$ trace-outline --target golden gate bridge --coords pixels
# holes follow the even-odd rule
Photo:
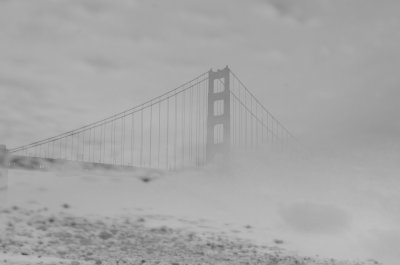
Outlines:
[[[210,70],[181,85],[139,105],[106,118],[58,135],[7,150],[3,148],[2,154],[8,153],[8,166],[13,167],[26,163],[32,167],[43,167],[47,164],[77,163],[81,165],[119,168],[146,168],[166,170],[174,170],[193,167],[199,167],[231,152],[239,151],[270,150],[276,151],[290,148],[295,139],[286,127],[266,109],[235,74],[227,67],[217,71]]]

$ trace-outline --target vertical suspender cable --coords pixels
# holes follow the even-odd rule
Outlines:
[[[95,157],[95,150],[97,149],[96,136],[96,128],[98,127],[94,127],[93,130],[93,156],[92,161],[95,162],[96,162]]]
[[[178,95],[175,95],[174,97],[175,105],[175,109],[174,107],[175,112],[174,129],[174,168],[176,171],[177,167],[177,138],[178,134],[177,129],[177,120],[178,118],[177,113],[178,103],[177,105],[178,99]]]
[[[200,84],[198,83],[196,87],[197,97],[197,114],[196,131],[196,165],[199,166],[199,147],[200,129],[200,102],[201,104],[200,97]]]
[[[250,131],[251,135],[250,142],[250,146],[251,148],[249,149],[253,149],[254,147],[254,123],[253,125],[254,116],[252,115],[253,111],[253,98],[250,94],[250,114],[249,112],[250,118],[250,126],[251,130]]]
[[[85,161],[85,132],[87,131],[83,131],[83,135],[82,139],[83,143],[82,142],[83,150],[83,161]]]
[[[192,162],[192,140],[193,142],[192,136],[193,118],[193,88],[190,88],[190,118],[189,116],[190,125],[189,130],[190,128],[189,135],[189,157],[191,164]]]
[[[135,146],[133,146],[135,138],[135,126],[134,128],[135,122],[135,117],[133,113],[132,112],[131,123],[131,163],[132,167],[134,163],[133,154],[133,147]]]
[[[157,166],[159,169],[160,167],[160,156],[161,140],[161,101],[159,101],[158,104],[158,154],[157,161],[158,159]]]
[[[184,146],[185,128],[185,92],[187,91],[183,91],[182,98],[182,102],[181,119],[181,126],[182,130],[181,141],[181,167],[185,166],[184,165],[184,160],[185,162],[184,155]]]
[[[68,159],[67,144],[67,139],[64,135],[64,149],[63,147],[64,155],[65,159]]]
[[[168,171],[169,167],[169,136],[169,95],[167,98],[167,114],[166,112],[167,117],[166,122],[167,126],[166,133],[166,168]]]
[[[231,123],[230,121],[231,129],[230,127],[231,135],[231,146],[234,146],[235,144],[235,113],[234,102],[235,102],[233,97],[230,97],[230,101],[231,113],[230,117]],[[233,89],[229,89],[232,90],[228,93],[231,93],[231,91],[234,91],[234,81],[232,80],[231,84]],[[229,73],[229,77],[230,79],[230,75]]]
[[[98,161],[99,163],[103,163],[102,159],[103,155],[102,157],[102,151],[104,143],[103,140],[103,125],[101,124],[97,126],[97,128],[99,131],[98,145],[97,147]]]
[[[140,166],[143,167],[143,137],[144,139],[143,130],[143,120],[144,110],[142,107],[141,112],[141,126],[140,124],[141,130],[141,137],[140,154]]]
[[[72,133],[71,136],[71,159],[73,160],[74,159],[73,155],[74,145],[74,133]]]
[[[113,122],[112,120],[109,124],[110,126],[110,164],[114,163],[113,162],[113,135],[112,137],[113,133],[112,135],[113,127]]]
[[[266,144],[269,145],[270,145],[271,141],[270,137],[271,133],[270,119],[269,114],[270,113],[266,112],[266,120],[267,120],[266,122],[267,126],[266,135]]]
[[[247,145],[248,140],[248,136],[247,138],[248,132],[248,127],[247,116],[248,114],[246,110],[245,111],[245,127],[244,125],[245,129],[245,147],[247,151],[248,143]],[[246,107],[247,103],[247,94],[245,91],[245,100],[244,104]]]
[[[203,120],[203,163],[207,162],[206,161],[206,151],[207,133],[207,128],[208,110],[208,82],[203,83],[205,84],[203,90],[204,105]]]
[[[117,163],[117,149],[116,132],[117,122],[116,118],[113,122],[113,164],[116,165]]]
[[[153,119],[152,115],[153,117],[153,105],[151,101],[150,104],[150,131],[149,148],[149,167],[152,167],[152,131]]]
[[[88,148],[89,154],[89,162],[91,162],[91,127],[89,130],[89,148],[88,146],[89,150]]]
[[[125,161],[124,157],[125,149],[125,113],[124,113],[122,118],[121,119],[121,150],[121,165],[124,165],[124,161]]]

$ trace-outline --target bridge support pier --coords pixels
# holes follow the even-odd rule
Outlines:
[[[209,80],[208,89],[208,105],[207,128],[206,157],[206,161],[209,162],[213,161],[216,157],[220,156],[224,157],[228,152],[230,148],[230,121],[230,70],[227,65],[224,69],[216,71],[210,70],[208,74],[209,75],[208,82]]]
[[[8,181],[8,156],[9,158],[8,151],[5,145],[0,145],[0,209],[2,209],[6,205]]]

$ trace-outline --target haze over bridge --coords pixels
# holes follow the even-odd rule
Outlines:
[[[291,146],[294,141],[294,137],[279,120],[274,117],[228,67],[216,71],[210,70],[181,85],[139,105],[106,118],[58,135],[8,150],[10,166],[26,166],[43,168],[46,164],[74,164],[110,168],[146,168],[166,170],[174,170],[191,167],[200,167],[220,156],[239,150],[283,150]]]

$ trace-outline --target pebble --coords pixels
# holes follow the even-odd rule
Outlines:
[[[255,264],[288,265],[302,264],[313,265],[382,265],[376,261],[363,263],[359,262],[348,262],[318,258],[291,256],[282,249],[275,246],[264,247],[242,240],[210,232],[199,234],[190,231],[175,229],[165,226],[149,228],[145,226],[146,222],[138,222],[138,217],[111,218],[99,219],[94,217],[88,218],[65,213],[53,214],[46,211],[38,211],[26,210],[16,207],[4,212],[12,225],[6,229],[4,233],[0,233],[0,252],[18,255],[29,255],[63,259],[67,261],[50,263],[56,265],[126,265],[130,264],[157,265],[214,264],[222,265]],[[41,261],[28,263],[32,265],[41,265],[45,264]],[[280,240],[276,238],[274,244],[281,244]],[[45,225],[48,229],[41,229]],[[11,263],[15,265],[23,265],[16,263]],[[52,222],[48,221],[53,218]]]

